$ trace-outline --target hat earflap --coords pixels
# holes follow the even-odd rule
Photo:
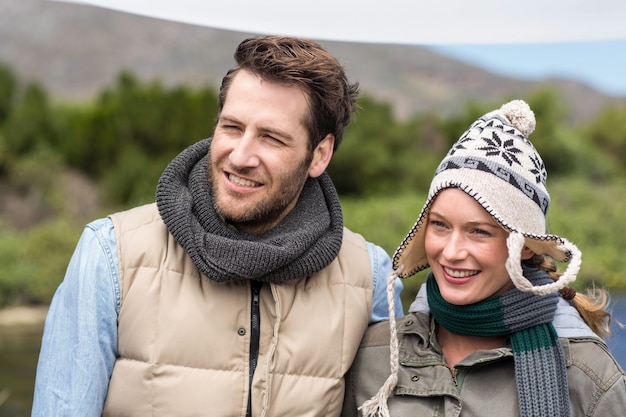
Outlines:
[[[557,249],[571,254],[571,259],[569,265],[557,281],[547,284],[535,286],[523,275],[521,263],[521,253],[525,244],[525,238],[520,232],[511,232],[507,240],[507,244],[509,255],[505,265],[510,277],[514,284],[520,291],[532,293],[536,295],[545,295],[559,291],[575,280],[581,265],[581,252],[574,244],[564,239],[562,245],[557,246]]]

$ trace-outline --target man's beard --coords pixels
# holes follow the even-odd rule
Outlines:
[[[211,187],[213,198],[213,202],[215,209],[225,222],[234,225],[237,229],[252,230],[258,230],[262,229],[266,226],[272,224],[279,218],[284,217],[285,211],[294,200],[299,198],[301,192],[308,177],[308,173],[309,165],[312,160],[312,153],[309,153],[305,159],[300,163],[296,169],[289,174],[281,176],[278,180],[282,186],[277,191],[272,194],[266,195],[262,200],[257,202],[244,213],[238,214],[230,212],[227,207],[220,205],[218,188],[213,178],[212,171],[212,166],[208,166],[209,176],[209,182]],[[245,175],[245,170],[234,171],[235,174]],[[211,164],[211,155],[209,149],[209,164]]]

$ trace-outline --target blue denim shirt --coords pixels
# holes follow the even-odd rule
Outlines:
[[[70,261],[64,280],[58,288],[52,300],[45,324],[36,377],[32,416],[61,417],[65,416],[96,417],[101,416],[110,378],[117,355],[117,320],[120,307],[120,289],[116,239],[112,223],[109,217],[95,221],[86,226]],[[386,281],[391,269],[390,258],[383,249],[371,243],[367,243],[373,278],[374,295],[370,323],[388,319],[388,306],[386,292]],[[399,296],[403,285],[398,278],[395,287],[396,316],[403,316],[403,310]]]

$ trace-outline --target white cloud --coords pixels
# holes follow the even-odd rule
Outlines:
[[[373,43],[434,44],[483,44],[585,41],[626,39],[626,2],[615,0],[471,0],[375,0],[319,0],[299,4],[292,0],[242,0],[220,1],[192,0],[67,0],[68,2],[89,4],[137,14],[193,24],[253,33],[275,33],[329,40],[355,41]]]

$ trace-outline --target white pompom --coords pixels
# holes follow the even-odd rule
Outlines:
[[[536,124],[534,113],[526,102],[522,100],[513,100],[503,105],[500,110],[516,129],[518,129],[526,138],[534,131]]]

